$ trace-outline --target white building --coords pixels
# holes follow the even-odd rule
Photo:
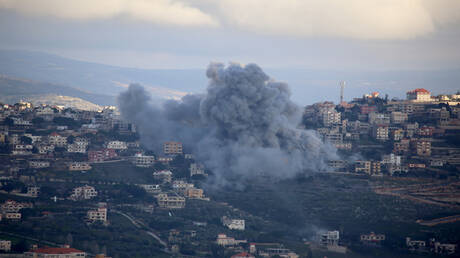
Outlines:
[[[161,192],[161,190],[160,185],[156,184],[139,184],[138,186],[142,188],[148,193],[153,194]]]
[[[86,153],[88,144],[88,142],[82,141],[75,141],[74,143],[70,144],[67,145],[67,152],[72,153]]]
[[[389,138],[389,130],[388,126],[380,125],[376,125],[378,126],[373,127],[373,135],[376,140],[385,141],[387,141]]]
[[[341,113],[332,108],[333,109],[327,109],[321,112],[321,117],[323,125],[327,127],[334,125],[340,124],[341,120]]]
[[[147,156],[140,153],[136,153],[132,160],[134,165],[138,167],[148,167],[152,166],[155,162],[155,156]]]
[[[323,233],[319,235],[319,244],[323,246],[338,246],[339,240],[340,238],[339,231],[335,230],[336,231],[328,231]]]
[[[67,145],[67,138],[56,133],[51,133],[48,137],[48,142],[53,145],[60,147],[63,147]]]
[[[163,182],[171,182],[172,178],[172,172],[168,170],[163,170],[159,171],[153,172],[153,175],[154,179],[159,180],[161,180]]]
[[[85,186],[79,187],[74,188],[70,197],[69,198],[73,200],[88,200],[93,198],[97,196],[98,193],[97,192],[94,187],[86,185]]]
[[[91,221],[93,222],[98,221],[106,222],[107,220],[107,208],[103,207],[101,207],[95,210],[89,210],[87,213],[87,218]]]
[[[374,125],[377,124],[387,125],[390,124],[390,116],[387,114],[382,113],[378,113],[372,112],[373,113],[369,113],[369,123]]]
[[[37,160],[30,160],[28,163],[30,168],[34,168],[38,169],[42,168],[46,168],[50,167],[50,163],[49,161]]]
[[[406,113],[401,112],[397,111],[393,111],[391,114],[391,123],[396,124],[401,124],[407,121],[408,119],[408,114]]]
[[[184,208],[185,206],[185,198],[180,196],[174,195],[169,195],[165,193],[162,193],[157,195],[157,200],[159,207],[164,208],[173,209],[177,209]]]
[[[221,218],[223,225],[229,228],[229,229],[240,230],[245,230],[245,220],[241,219],[231,219],[225,216]]]
[[[6,252],[12,251],[11,250],[11,241],[9,240],[0,240],[0,250]]]
[[[92,168],[89,164],[88,162],[71,162],[69,165],[69,171],[84,171],[91,170]]]
[[[414,102],[430,102],[431,100],[431,93],[425,89],[421,88],[420,88],[407,92],[407,100]]]
[[[125,150],[128,148],[127,145],[127,143],[122,141],[111,141],[107,143],[107,147],[108,149]]]

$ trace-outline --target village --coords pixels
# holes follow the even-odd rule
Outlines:
[[[224,257],[301,257],[306,255],[280,242],[257,242],[250,238],[257,231],[252,223],[264,225],[263,219],[236,208],[226,203],[215,201],[206,192],[206,180],[213,175],[176,139],[160,143],[162,152],[156,153],[143,146],[135,125],[123,120],[115,107],[107,107],[98,111],[86,111],[57,106],[41,105],[35,106],[27,102],[0,105],[0,193],[1,197],[0,232],[0,250],[10,255],[15,252],[19,257],[34,257],[38,254],[65,254],[69,257],[108,257],[111,247],[89,247],[84,251],[71,247],[73,240],[56,241],[59,237],[42,240],[54,243],[54,247],[40,242],[36,234],[20,242],[15,232],[7,232],[11,228],[39,218],[51,218],[60,214],[78,214],[79,222],[90,228],[110,228],[123,218],[156,242],[155,251],[166,255]],[[305,107],[301,127],[314,130],[324,141],[337,149],[340,159],[328,161],[328,169],[322,173],[339,174],[353,174],[374,177],[458,179],[460,163],[460,94],[433,96],[426,89],[417,89],[408,92],[405,100],[381,98],[377,92],[337,105],[331,102],[324,102]],[[435,239],[416,239],[406,236],[405,248],[410,252],[449,255],[458,253],[456,243],[441,242]],[[314,238],[304,242],[310,246],[336,253],[347,253],[347,247],[341,242],[339,229],[331,228],[317,233]],[[379,232],[363,232],[356,242],[366,246],[380,248],[387,237]],[[451,189],[450,196],[445,194],[433,201],[458,207],[457,189]],[[213,217],[196,220],[197,216],[186,212],[219,209]],[[190,222],[169,226],[162,222],[179,216],[188,217]],[[391,188],[375,187],[375,193],[391,195],[397,190]],[[156,216],[160,219],[158,223],[145,223]],[[435,199],[435,195],[427,194],[425,199]],[[154,228],[163,223],[167,228]],[[14,236],[12,241],[6,238]]]

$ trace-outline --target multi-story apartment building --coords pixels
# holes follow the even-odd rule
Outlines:
[[[187,188],[185,191],[185,195],[187,198],[196,199],[202,199],[204,198],[203,189],[193,188]]]
[[[113,149],[100,149],[102,150],[88,151],[88,158],[89,162],[101,162],[112,159],[116,157],[117,157],[116,151]]]
[[[157,171],[153,172],[153,175],[154,179],[159,180],[163,182],[171,182],[172,178],[172,172],[168,170],[160,170],[162,171]]]
[[[409,139],[403,139],[398,142],[394,142],[393,152],[397,154],[401,154],[408,153],[410,149],[410,143]]]
[[[11,241],[9,240],[2,240],[4,239],[0,240],[0,251],[9,252],[11,251]]]
[[[384,125],[377,125],[373,127],[373,136],[376,140],[383,141],[387,141],[389,138],[389,130],[388,126]]]
[[[355,169],[354,169],[356,173],[363,173],[370,174],[371,172],[371,161],[356,161],[355,164]]]
[[[320,113],[321,117],[321,120],[324,126],[329,127],[333,125],[337,125],[341,123],[341,113],[336,111],[335,109],[326,109]]]
[[[53,145],[60,147],[63,147],[67,145],[67,137],[62,136],[54,132],[55,133],[51,133],[48,137],[48,142]]]
[[[162,193],[158,195],[157,196],[157,200],[159,207],[163,208],[174,209],[184,208],[185,206],[185,198],[177,195],[169,195],[166,193]]]
[[[152,166],[155,162],[155,156],[151,156],[140,154],[142,153],[136,153],[132,159],[133,164],[138,167],[148,167]]]
[[[127,147],[127,143],[122,141],[111,141],[107,143],[107,149],[124,150],[125,150],[129,147]]]
[[[408,114],[403,112],[398,111],[395,111],[391,112],[391,123],[394,124],[400,124],[405,123],[408,119]]]
[[[77,141],[75,142],[67,145],[67,152],[72,153],[86,153],[87,149],[88,143],[83,141]]]
[[[431,143],[430,139],[415,139],[411,142],[413,143],[413,147],[415,151],[418,156],[431,156]]]
[[[34,168],[38,169],[51,167],[50,166],[50,162],[49,161],[41,160],[29,160],[28,162],[29,168]]]
[[[103,207],[100,207],[100,208],[93,210],[89,210],[87,213],[87,218],[92,222],[98,221],[107,222],[107,208]]]
[[[71,162],[68,167],[69,171],[87,171],[92,169],[92,167],[88,164],[90,163],[84,162]]]
[[[430,102],[431,100],[431,93],[425,89],[421,88],[420,88],[407,92],[407,100],[414,102]]]
[[[170,141],[172,142],[165,142],[163,145],[163,151],[165,155],[183,154],[183,148],[182,143],[178,142],[174,142]]]
[[[392,134],[392,139],[395,141],[399,141],[403,139],[404,137],[404,130],[400,128],[393,130],[391,134]]]
[[[389,125],[390,123],[390,116],[387,114],[383,113],[379,113],[371,112],[373,113],[369,113],[369,123],[373,125]]]
[[[74,188],[70,197],[69,198],[73,200],[88,200],[93,198],[97,196],[98,192],[96,191],[94,187],[86,185],[85,186],[79,187]]]
[[[190,175],[191,177],[195,175],[204,175],[205,173],[203,168],[204,167],[196,163],[191,163],[190,166],[189,171],[190,169]]]

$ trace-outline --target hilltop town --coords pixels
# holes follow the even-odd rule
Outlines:
[[[365,246],[370,249],[391,250],[405,254],[450,255],[458,254],[457,246],[459,239],[448,241],[451,237],[416,239],[409,232],[398,239],[389,237],[385,232],[359,232],[358,237],[342,229],[330,228],[316,232],[308,238],[283,237],[271,229],[288,227],[270,215],[258,214],[244,207],[246,201],[257,199],[263,204],[264,197],[250,192],[264,190],[265,183],[254,182],[253,189],[242,191],[238,189],[221,189],[217,190],[207,187],[207,181],[214,175],[188,149],[175,139],[161,143],[161,153],[154,152],[142,144],[136,126],[123,120],[115,107],[108,106],[98,112],[47,105],[34,106],[26,101],[12,105],[0,104],[0,252],[34,257],[38,254],[65,254],[69,257],[150,257],[154,256],[253,257],[308,257],[329,252],[340,254],[354,252],[353,245]],[[328,168],[314,175],[300,175],[298,181],[317,180],[307,178],[323,177],[354,178],[371,186],[373,198],[388,198],[398,210],[398,200],[408,201],[400,205],[432,205],[434,213],[450,215],[438,221],[425,218],[417,221],[416,225],[426,227],[457,222],[460,196],[458,179],[460,164],[460,94],[432,96],[427,89],[416,89],[407,93],[406,100],[383,98],[376,92],[337,105],[331,102],[318,103],[305,107],[302,122],[298,127],[315,131],[324,141],[337,149],[340,158],[328,161]],[[357,192],[351,184],[347,191]]]

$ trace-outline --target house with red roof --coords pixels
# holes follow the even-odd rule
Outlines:
[[[415,102],[430,102],[431,100],[431,94],[428,90],[421,88],[417,88],[417,89],[407,92],[407,100]]]
[[[46,248],[41,248],[29,251],[24,253],[24,257],[39,258],[81,258],[86,257],[86,253],[83,251],[74,248],[64,247],[57,248],[53,247],[44,247]]]

